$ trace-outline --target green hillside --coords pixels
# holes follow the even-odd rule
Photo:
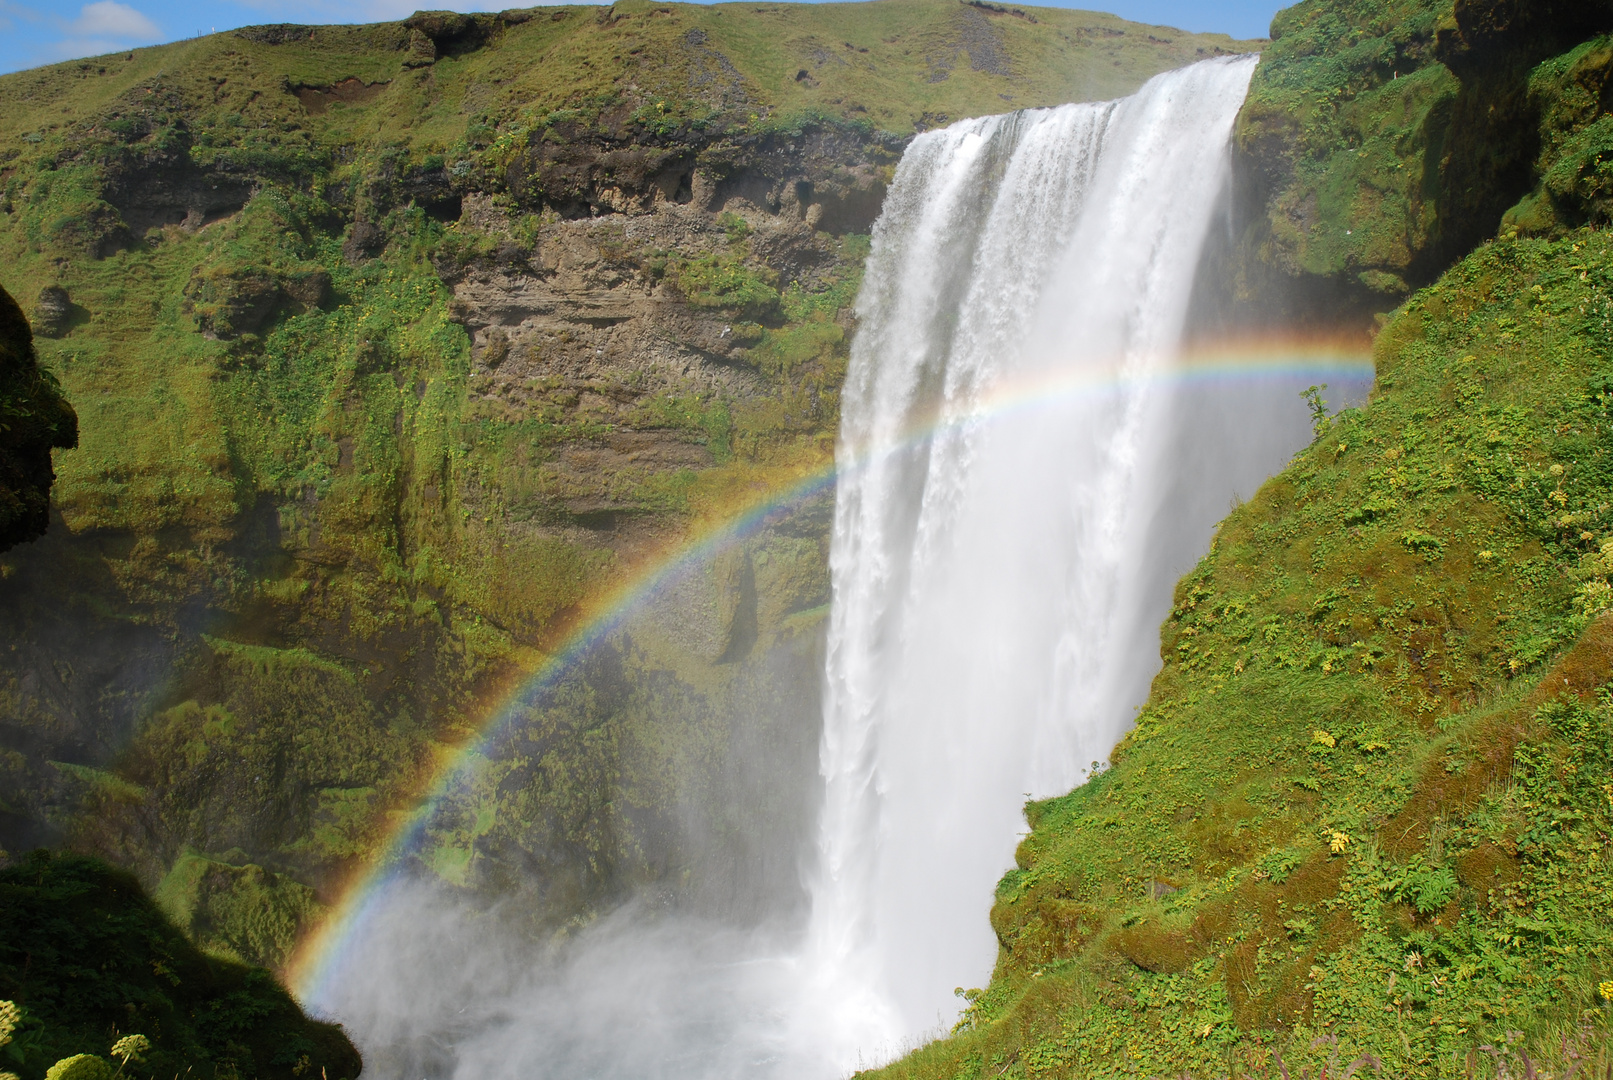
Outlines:
[[[1310,3],[1283,12],[1238,127],[1245,169],[1262,165],[1258,201],[1244,217],[1243,297],[1258,309],[1322,317],[1432,278],[1379,322],[1376,385],[1367,404],[1317,421],[1315,442],[1222,523],[1208,555],[1178,586],[1150,698],[1104,772],[1073,793],[1026,807],[1031,830],[997,891],[991,918],[1002,949],[989,987],[960,991],[969,1003],[954,1034],[878,1074],[907,1077],[1338,1074],[1351,1065],[1392,1077],[1597,1075],[1609,1066],[1613,963],[1608,846],[1613,835],[1613,398],[1613,246],[1608,235],[1606,113],[1613,68],[1613,12],[1585,5]],[[1500,233],[1465,256],[1454,231]]]
[[[925,124],[998,110],[1122,96],[1159,71],[1205,56],[1256,48],[1259,44],[1140,25],[1101,13],[934,0],[889,0],[849,4],[656,4],[633,1],[614,5],[518,9],[495,15],[418,14],[405,22],[355,26],[262,26],[0,77],[9,109],[0,124],[0,145],[19,150],[79,134],[111,145],[136,143],[124,120],[157,105],[222,152],[245,155],[240,167],[317,168],[324,152],[343,144],[395,147],[424,155],[464,152],[538,126],[557,109],[607,113],[625,128],[667,136],[705,130],[701,123],[758,130],[805,116],[860,121],[901,136]]]
[[[633,2],[348,27],[264,26],[0,77],[0,281],[35,318],[38,355],[79,413],[80,447],[57,455],[51,534],[0,560],[0,846],[67,845],[130,867],[196,941],[218,954],[278,967],[449,752],[615,588],[717,519],[827,462],[867,233],[906,138],[919,127],[1008,108],[1124,94],[1158,71],[1250,44],[1126,23],[1102,14],[927,0],[828,5],[661,5]],[[794,853],[773,838],[805,833],[826,587],[826,499],[819,497],[699,572],[676,619],[637,621],[569,696],[528,719],[545,734],[424,858],[449,880],[474,887],[544,882],[539,918],[556,925],[644,886],[721,896],[727,866],[703,863],[687,808],[786,891],[798,889]],[[767,745],[775,773],[733,786],[722,763],[735,745]]]

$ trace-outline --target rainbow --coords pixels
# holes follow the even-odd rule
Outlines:
[[[1282,379],[1322,382],[1332,379],[1367,384],[1375,370],[1365,342],[1326,338],[1222,340],[1191,349],[1164,365],[1132,365],[1144,374],[1117,376],[1113,368],[1033,382],[1011,382],[995,387],[968,416],[922,425],[857,460],[835,462],[799,471],[782,488],[759,494],[643,565],[597,602],[537,669],[520,678],[472,728],[475,734],[438,764],[425,787],[398,820],[372,860],[348,879],[322,922],[301,943],[285,973],[295,994],[303,1001],[316,1000],[340,966],[345,952],[408,854],[416,849],[440,802],[464,780],[532,697],[552,686],[667,584],[700,565],[723,548],[756,532],[772,517],[832,488],[838,476],[936,436],[946,427],[1002,420],[1024,412],[1081,397],[1129,392],[1146,383],[1185,387]]]

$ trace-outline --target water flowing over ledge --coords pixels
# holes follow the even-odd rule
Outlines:
[[[877,1063],[948,1024],[959,1006],[952,988],[983,983],[996,955],[987,915],[993,882],[1011,865],[1024,797],[1068,791],[1123,733],[1158,666],[1157,628],[1176,578],[1198,555],[1234,493],[1249,493],[1309,437],[1293,376],[1215,383],[1180,378],[1179,358],[1196,270],[1227,182],[1229,134],[1256,60],[1233,56],[1163,74],[1129,99],[980,118],[919,136],[904,156],[873,237],[843,408],[831,560],[833,587],[820,763],[824,792],[817,837],[778,837],[815,853],[805,873],[811,915],[737,927],[644,904],[629,905],[552,948],[523,944],[522,912],[480,904],[435,881],[389,877],[370,894],[310,1004],[347,1024],[377,1077],[826,1078]]]
[[[1202,546],[1204,524],[1174,494],[1179,478],[1202,469],[1201,448],[1176,445],[1178,402],[1157,375],[1175,363],[1203,245],[1228,177],[1227,142],[1256,60],[1238,56],[1159,75],[1130,99],[974,119],[919,136],[904,157],[876,230],[858,310],[861,323],[844,394],[840,459],[872,463],[840,481],[831,560],[833,592],[821,765],[826,784],[807,958],[828,1000],[842,1009],[823,1033],[848,1064],[855,1049],[898,1045],[956,1014],[952,988],[984,981],[996,954],[985,912],[992,884],[1009,865],[1025,796],[1063,793],[1118,741],[1157,667],[1156,629],[1174,577]],[[989,422],[989,402],[1009,384],[1045,384],[1077,373],[1109,391],[1054,398],[1006,423]],[[1225,507],[1230,476],[1205,476]]]

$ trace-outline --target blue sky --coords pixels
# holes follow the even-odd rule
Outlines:
[[[0,0],[0,73],[48,63],[162,42],[263,22],[365,22],[403,17],[416,9],[496,10],[526,4],[521,0],[210,0]],[[1265,0],[1086,0],[1062,5],[1110,11],[1130,19],[1196,31],[1220,31],[1244,38],[1265,36],[1272,15],[1284,4]]]

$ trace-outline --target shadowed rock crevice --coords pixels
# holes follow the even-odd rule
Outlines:
[[[71,449],[78,444],[77,416],[64,397],[55,379],[38,365],[31,326],[12,296],[0,289],[0,551],[43,535],[49,524],[51,487],[55,477],[51,456],[54,449]]]

